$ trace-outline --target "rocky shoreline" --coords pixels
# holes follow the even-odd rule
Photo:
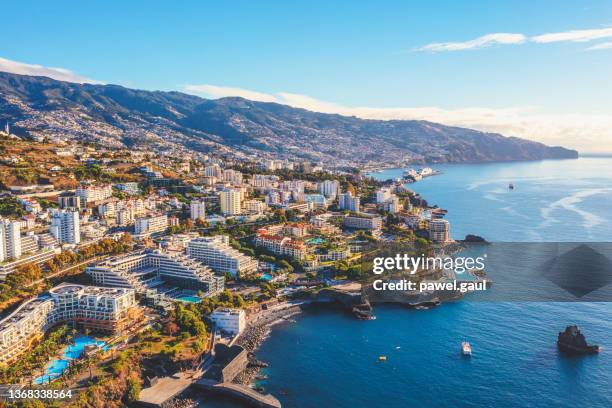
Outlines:
[[[258,360],[254,355],[257,350],[269,336],[271,331],[271,327],[275,324],[287,321],[293,316],[302,312],[301,306],[292,306],[280,310],[268,312],[262,312],[264,314],[256,318],[253,323],[249,324],[237,340],[235,344],[242,346],[249,354],[249,363],[246,369],[237,375],[233,382],[243,385],[248,385],[253,386],[256,380],[261,379],[260,374],[261,368],[267,367],[267,363]]]

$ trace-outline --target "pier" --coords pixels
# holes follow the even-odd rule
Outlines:
[[[270,394],[262,394],[249,387],[233,383],[223,382],[223,383],[208,379],[201,379],[196,381],[193,385],[196,389],[198,388],[203,390],[234,397],[248,403],[254,407],[265,408],[281,408],[281,404],[280,401]]]

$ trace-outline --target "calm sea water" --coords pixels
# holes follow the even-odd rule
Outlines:
[[[260,385],[280,399],[284,407],[560,407],[566,406],[612,407],[612,303],[590,303],[478,302],[460,301],[424,311],[409,310],[399,306],[377,306],[375,321],[359,321],[338,310],[319,309],[299,315],[296,322],[276,326],[257,356],[271,365],[264,372],[268,378]],[[612,241],[612,158],[582,158],[574,160],[468,165],[442,165],[434,167],[445,174],[426,179],[410,186],[431,203],[447,209],[453,237],[461,238],[468,233],[478,234],[492,241]],[[578,324],[591,342],[597,343],[605,349],[598,356],[568,357],[559,354],[555,346],[556,336],[567,324]],[[471,359],[461,358],[459,350],[462,339],[471,341],[474,353]],[[389,170],[375,175],[382,179],[400,176],[403,170]],[[215,401],[202,406],[227,407],[236,406],[229,402]],[[378,362],[378,355],[387,355],[387,362]],[[515,190],[509,192],[507,185],[514,182]]]

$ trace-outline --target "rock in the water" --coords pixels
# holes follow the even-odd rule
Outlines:
[[[559,333],[557,343],[559,349],[565,352],[575,354],[587,354],[599,352],[599,346],[595,345],[588,345],[584,336],[576,325],[566,326],[565,331]]]

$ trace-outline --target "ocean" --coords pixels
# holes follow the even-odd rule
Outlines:
[[[257,352],[258,358],[269,363],[260,386],[280,399],[284,407],[561,407],[567,406],[612,407],[612,303],[510,302],[477,302],[461,300],[427,310],[411,310],[401,306],[376,306],[376,321],[359,321],[338,309],[316,308],[295,317],[295,322],[275,326],[270,337]],[[582,158],[574,160],[478,164],[435,165],[443,174],[427,178],[409,186],[431,204],[447,209],[453,238],[462,239],[467,233],[480,235],[492,242],[522,242],[573,241],[612,242],[612,158]],[[597,355],[570,357],[560,354],[555,345],[557,334],[569,324],[578,324],[590,342],[600,345],[604,350]],[[460,355],[460,344],[465,338],[472,344],[473,356],[468,360]],[[396,178],[402,174],[402,168],[373,174],[380,179]],[[233,402],[217,400],[203,403],[204,407],[233,407]],[[515,190],[508,190],[508,183],[514,183]],[[387,357],[385,362],[378,361],[381,354]]]

